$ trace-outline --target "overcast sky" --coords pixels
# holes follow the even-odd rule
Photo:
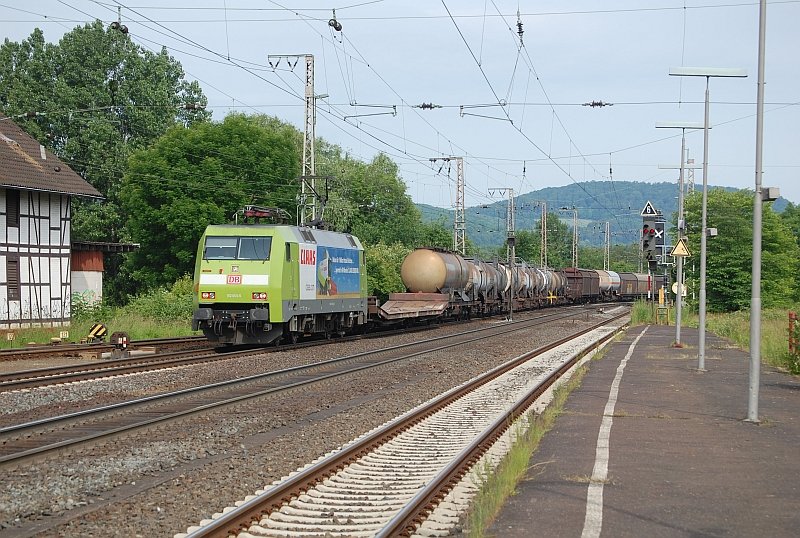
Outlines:
[[[315,60],[315,93],[319,95],[316,134],[367,161],[381,150],[397,161],[413,201],[451,208],[455,198],[455,169],[428,160],[440,156],[461,156],[465,158],[466,200],[468,207],[497,200],[489,189],[511,187],[519,194],[546,187],[596,180],[677,181],[678,171],[658,167],[680,164],[681,129],[655,129],[656,121],[703,122],[704,77],[669,77],[671,67],[745,68],[747,79],[710,79],[711,119],[708,184],[754,188],[758,43],[758,1],[740,0],[623,0],[510,2],[502,0],[443,1],[355,0],[338,5],[314,0],[279,1],[259,0],[102,0],[6,0],[0,4],[3,37],[19,42],[39,26],[53,43],[75,26],[99,18],[108,24],[117,19],[117,6],[134,42],[156,51],[163,45],[182,63],[188,78],[199,80],[217,121],[231,111],[267,113],[303,128],[304,59],[291,69],[285,59],[270,66],[268,55],[313,53]],[[764,186],[778,186],[785,198],[800,203],[800,0],[768,1],[765,82]],[[703,163],[703,130],[686,132],[690,159]],[[341,32],[328,25],[334,9]],[[614,104],[603,107],[581,106],[594,100]],[[628,210],[624,198],[612,211]],[[702,171],[695,171],[695,183],[702,186]],[[432,109],[418,108],[422,103],[437,105]]]

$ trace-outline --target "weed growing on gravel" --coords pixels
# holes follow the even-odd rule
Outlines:
[[[650,324],[655,323],[655,313],[651,302],[642,300],[638,300],[634,302],[631,314],[631,325]]]
[[[585,366],[576,370],[569,381],[555,390],[553,400],[543,413],[532,419],[532,423],[528,430],[520,434],[510,451],[495,471],[486,468],[479,471],[480,489],[471,506],[466,525],[468,534],[471,538],[483,538],[487,529],[499,512],[507,498],[514,494],[517,484],[524,479],[529,470],[528,464],[533,453],[537,449],[542,438],[553,426],[556,419],[561,413],[569,393],[579,386],[587,370]]]

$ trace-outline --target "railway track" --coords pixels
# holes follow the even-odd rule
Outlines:
[[[206,353],[198,355],[198,351],[181,351],[177,352],[149,355],[142,355],[120,359],[115,359],[98,362],[67,366],[62,366],[30,370],[19,371],[0,374],[0,392],[15,390],[38,388],[59,384],[69,383],[156,370],[227,359],[235,356],[235,354]],[[248,352],[238,352],[243,355]]]
[[[109,353],[115,349],[114,344],[100,343],[61,343],[57,344],[45,344],[34,346],[27,346],[15,349],[0,349],[0,361],[16,361],[42,357],[65,356],[70,357],[81,356],[81,354],[96,354]],[[154,348],[158,350],[169,349],[177,347],[204,348],[210,347],[207,340],[204,336],[187,336],[185,337],[176,337],[134,340],[130,342],[128,350],[140,350],[146,348]]]
[[[237,358],[254,353],[252,348],[242,350],[219,348],[211,352],[198,354],[198,349],[152,354],[142,354],[119,359],[113,359],[70,365],[0,373],[0,393],[15,390],[30,389],[129,374],[153,371]],[[335,342],[347,342],[367,338],[380,338],[396,334],[428,330],[427,325],[410,329],[408,328],[365,335],[354,335],[336,339]],[[330,343],[332,340],[312,340],[303,342],[259,349],[260,353],[291,350]],[[190,337],[186,338],[160,339],[138,341],[140,349],[145,347],[144,342],[162,342],[162,344],[201,343],[196,339],[204,337]],[[91,344],[92,349],[97,349],[97,344]]]
[[[225,509],[178,536],[191,538],[232,536],[244,532],[249,536],[409,536],[414,534],[489,448],[541,395],[585,356],[612,338],[621,327],[599,331],[601,327],[628,315],[623,314],[579,332],[582,344],[564,359],[552,354],[543,362],[548,352],[574,341],[574,335],[520,356],[384,425],[291,476]],[[440,533],[447,522],[454,523],[452,514],[440,514],[432,516]]]
[[[413,358],[442,349],[468,344],[479,339],[501,336],[516,331],[526,330],[545,322],[574,317],[575,311],[545,314],[533,319],[495,325],[371,352],[362,353],[321,362],[149,397],[36,421],[0,429],[0,467],[12,467],[59,455],[66,451],[103,443],[116,437],[163,426],[204,413],[333,378]]]

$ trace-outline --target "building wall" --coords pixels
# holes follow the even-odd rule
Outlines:
[[[72,292],[72,297],[77,301],[79,296],[80,301],[86,304],[98,302],[102,300],[103,272],[99,271],[72,271],[71,276]]]
[[[31,326],[68,324],[71,310],[70,257],[70,196],[31,191],[20,191],[19,226],[9,226],[7,220],[7,189],[0,189],[0,328],[22,328]],[[9,262],[18,259],[18,295],[9,289]]]
[[[103,252],[99,251],[72,251],[71,268],[71,275],[72,297],[73,301],[79,300],[85,304],[98,302],[102,300],[103,271],[104,271],[104,257]]]

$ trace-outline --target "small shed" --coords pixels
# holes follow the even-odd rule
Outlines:
[[[104,263],[104,253],[130,252],[139,248],[140,244],[130,243],[92,242],[73,241],[71,247],[71,269],[72,293],[73,301],[77,296],[85,304],[102,301]]]
[[[0,329],[21,328],[46,325],[69,325],[71,309],[71,198],[75,196],[102,200],[102,194],[7,117],[0,115]]]

